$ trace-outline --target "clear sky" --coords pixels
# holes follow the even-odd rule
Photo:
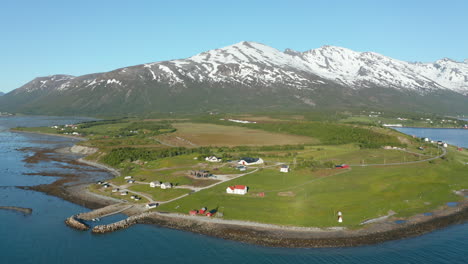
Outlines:
[[[344,0],[340,1],[324,0],[243,1],[201,0],[197,1],[153,0],[111,0],[79,0],[75,1],[59,0],[12,0],[2,2],[0,6],[0,91],[6,92],[19,87],[36,77],[57,74],[79,75],[112,70],[121,67],[150,62],[188,57],[207,50],[227,46],[244,40],[260,42],[281,50],[288,48],[303,51],[326,45],[336,45],[359,51],[373,51],[395,58],[408,61],[432,61],[445,57],[460,61],[468,57],[468,1],[396,0]]]

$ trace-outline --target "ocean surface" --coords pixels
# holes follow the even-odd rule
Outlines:
[[[23,161],[25,157],[33,155],[33,150],[39,148],[52,148],[70,146],[74,143],[71,139],[31,134],[8,132],[9,127],[49,125],[72,123],[82,119],[74,119],[55,117],[0,117],[0,205],[18,206],[32,208],[34,213],[27,215],[12,211],[0,210],[0,264],[23,263],[114,263],[226,263],[410,263],[468,263],[468,224],[457,225],[414,238],[388,242],[377,245],[352,248],[314,249],[300,249],[268,248],[214,238],[181,231],[146,225],[138,225],[126,230],[104,235],[93,235],[89,232],[76,231],[65,226],[64,219],[79,212],[88,211],[84,207],[38,192],[20,189],[14,186],[30,186],[54,181],[52,177],[24,175],[26,173],[40,173],[45,171],[71,173],[76,170],[86,170],[91,168],[67,166],[66,162],[44,161],[33,164]],[[437,140],[444,140],[455,145],[468,147],[468,130],[399,128],[401,132]],[[95,179],[110,177],[107,173],[88,171]],[[102,220],[108,222],[121,218],[121,214]]]

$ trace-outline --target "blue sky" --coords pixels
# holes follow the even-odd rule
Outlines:
[[[267,1],[213,1],[209,0],[187,1],[130,0],[126,1],[89,0],[71,1],[46,0],[38,1],[15,0],[2,2],[0,9],[0,91],[6,92],[19,87],[36,77],[57,74],[79,75],[112,70],[121,67],[156,61],[188,57],[207,50],[227,46],[244,40],[260,42],[281,50],[288,48],[303,51],[326,45],[336,45],[359,51],[372,51],[406,61],[432,61],[445,57],[460,61],[468,57],[468,1],[438,1],[424,0],[362,1],[358,0],[328,1],[271,0]]]

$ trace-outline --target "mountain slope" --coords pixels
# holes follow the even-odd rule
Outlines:
[[[283,52],[265,45],[253,42],[242,42],[224,48],[207,51],[186,59],[150,63],[119,69],[109,72],[80,76],[56,75],[38,78],[0,98],[0,111],[49,114],[115,114],[181,111],[187,112],[212,110],[243,111],[274,109],[298,109],[369,107],[444,113],[468,113],[468,61],[460,62],[443,59],[433,63],[412,63],[400,61],[373,52],[356,52],[344,48],[329,46],[303,52],[288,50]]]

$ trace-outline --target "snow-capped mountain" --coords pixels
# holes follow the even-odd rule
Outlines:
[[[122,105],[138,104],[139,111],[148,111],[149,109],[168,110],[190,109],[190,99],[204,100],[203,104],[195,102],[197,109],[207,109],[211,106],[238,103],[240,108],[244,101],[236,97],[261,96],[262,107],[284,106],[286,101],[294,107],[317,107],[329,105],[331,101],[341,105],[354,105],[365,106],[369,100],[377,105],[381,105],[384,98],[392,97],[394,102],[403,92],[412,96],[440,96],[447,93],[450,98],[467,101],[468,89],[468,60],[461,62],[444,59],[431,63],[411,63],[394,59],[372,52],[358,52],[339,47],[327,46],[303,52],[294,51],[289,49],[283,52],[271,47],[255,42],[242,42],[230,46],[201,53],[186,59],[157,62],[128,67],[105,73],[92,74],[76,77],[65,75],[57,75],[38,78],[10,93],[5,98],[16,96],[26,98],[34,94],[32,102],[20,100],[23,104],[32,103],[42,105],[40,97],[47,95],[44,99],[56,96],[63,98],[73,97],[78,99],[68,104],[71,108],[75,108],[80,96],[85,97],[93,95],[93,99],[81,102],[80,110],[85,107],[97,109],[96,104],[117,108],[117,101]],[[185,107],[175,107],[177,100],[182,101]],[[126,107],[126,111],[131,111],[131,107]],[[176,102],[167,104],[171,99]],[[256,101],[250,98],[246,101]]]

